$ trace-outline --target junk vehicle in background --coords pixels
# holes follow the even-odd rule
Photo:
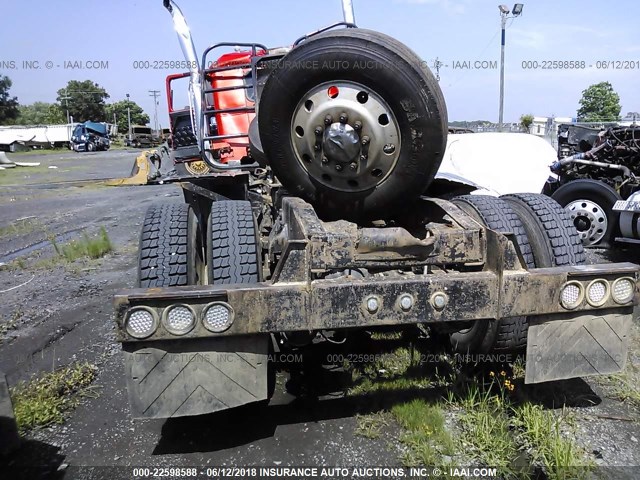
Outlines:
[[[158,143],[153,139],[152,129],[149,127],[136,125],[131,127],[131,134],[127,136],[125,143],[126,146],[130,146],[136,148],[148,148]]]
[[[77,125],[74,129],[71,137],[70,148],[77,152],[89,152],[107,150],[110,148],[110,140],[106,124],[95,122],[87,121]]]
[[[547,183],[544,191],[566,208],[581,238],[583,245],[589,247],[610,247],[616,242],[631,244],[640,244],[640,145],[640,126],[615,126],[599,129],[564,124],[559,130],[558,160],[551,165],[551,171],[558,176]]]
[[[120,292],[115,299],[117,337],[122,345],[132,416],[156,418],[203,414],[270,399],[276,385],[271,354],[317,348],[322,342],[350,342],[352,332],[398,325],[421,325],[443,336],[456,352],[526,352],[526,383],[619,372],[624,366],[640,267],[629,262],[586,266],[584,250],[568,213],[547,196],[524,193],[495,197],[467,194],[477,187],[450,177],[433,181],[444,154],[447,136],[447,109],[436,79],[416,54],[389,35],[356,27],[351,1],[342,1],[344,20],[297,39],[291,47],[273,48],[257,43],[222,42],[197,55],[187,23],[175,1],[165,0],[191,71],[170,76],[167,85],[172,137],[171,150],[178,174],[161,182],[178,182],[184,192],[184,203],[157,203],[146,212],[139,245],[138,288]],[[172,80],[189,78],[190,108],[173,110]],[[298,65],[316,65],[301,73]]]

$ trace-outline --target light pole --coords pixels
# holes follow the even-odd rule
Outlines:
[[[130,106],[130,96],[127,92],[126,96],[127,100],[127,105],[128,125],[128,141],[130,144],[131,140],[131,125]]]
[[[504,91],[504,61],[505,53],[506,31],[506,22],[507,18],[514,18],[521,15],[523,7],[522,3],[516,3],[511,11],[509,9],[506,5],[499,5],[498,7],[500,11],[501,19],[501,53],[500,76],[500,89],[499,112],[499,131],[503,131]],[[512,16],[508,17],[511,12]]]

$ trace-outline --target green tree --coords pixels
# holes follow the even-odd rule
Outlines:
[[[128,119],[127,108],[130,108],[131,125],[145,125],[150,121],[150,117],[145,113],[141,107],[134,102],[125,100],[106,105],[107,122],[113,122],[114,113],[118,127],[118,132],[123,134],[128,132]]]
[[[17,97],[10,97],[9,90],[13,84],[9,77],[5,76],[0,76],[0,124],[8,124],[18,117],[19,113],[18,105],[19,105]]]
[[[94,121],[99,122],[108,121],[106,114],[106,100],[109,96],[105,89],[90,80],[80,81],[70,80],[65,88],[58,90],[57,102],[61,105],[63,109],[68,109],[70,114],[75,122]]]
[[[617,121],[621,112],[620,98],[609,82],[601,82],[590,86],[582,92],[582,97],[580,101],[580,107],[577,113],[579,121],[592,122]]]
[[[535,117],[531,114],[522,114],[520,118],[520,125],[523,130],[527,133],[529,133],[530,132],[530,128],[533,123]]]
[[[66,123],[66,114],[63,110],[60,105],[43,102],[36,102],[30,105],[21,105],[19,108],[19,116],[14,122],[15,124],[24,125],[37,125],[60,124]]]

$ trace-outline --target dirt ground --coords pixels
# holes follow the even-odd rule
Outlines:
[[[136,152],[123,150],[110,152],[21,155],[18,161],[41,162],[39,167],[0,171],[0,267],[0,323],[0,368],[12,386],[40,372],[85,360],[98,367],[94,398],[85,398],[67,417],[64,423],[29,432],[21,448],[8,462],[12,465],[45,465],[63,472],[67,466],[290,465],[402,465],[399,426],[392,423],[385,426],[384,435],[372,439],[358,434],[358,415],[370,414],[393,403],[384,393],[374,394],[366,400],[334,394],[339,388],[330,381],[314,395],[295,396],[285,390],[286,375],[279,376],[276,394],[269,406],[251,406],[198,418],[145,421],[135,421],[130,417],[119,344],[115,341],[111,301],[115,292],[135,285],[138,234],[145,211],[154,201],[181,201],[181,191],[173,185],[110,188],[90,183],[63,183],[59,182],[128,176]],[[640,474],[640,409],[614,392],[616,386],[589,378],[538,386],[533,392],[545,409],[570,409],[575,416],[576,430],[572,433],[598,466],[637,467],[601,471],[609,478],[637,478]],[[114,245],[114,252],[98,260],[75,262],[72,266],[45,262],[55,254],[51,239],[63,245],[85,233],[92,234],[104,227]],[[589,253],[590,261],[640,261],[639,255],[624,250],[609,254],[599,251]],[[636,331],[631,359],[636,366],[640,365],[640,341]]]

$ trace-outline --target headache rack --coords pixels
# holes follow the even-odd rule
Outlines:
[[[248,142],[248,133],[222,134],[212,134],[211,129],[211,119],[217,115],[241,113],[257,113],[255,100],[253,105],[237,108],[218,108],[211,102],[207,102],[207,95],[222,92],[239,90],[252,91],[256,94],[258,90],[257,69],[258,55],[264,55],[268,50],[266,46],[254,43],[238,43],[222,42],[208,47],[202,55],[201,72],[202,89],[201,102],[202,107],[199,121],[200,139],[200,149],[206,155],[212,155],[209,159],[213,163],[211,143],[243,138]],[[249,62],[233,63],[228,65],[207,67],[208,63],[207,57],[211,51],[225,47],[249,48],[251,55]],[[248,80],[245,75],[225,75],[223,80],[243,80],[242,84],[215,88],[210,86],[217,74],[235,70],[248,70],[252,71]],[[220,164],[219,168],[237,168],[237,165]],[[246,166],[259,167],[258,163]]]

